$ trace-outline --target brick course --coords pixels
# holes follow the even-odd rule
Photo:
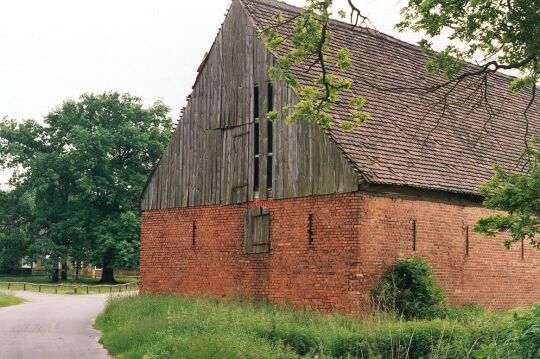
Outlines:
[[[190,294],[205,293],[217,297],[237,295],[268,299],[277,303],[290,303],[298,307],[328,311],[357,312],[366,307],[370,289],[396,259],[416,255],[423,257],[433,266],[437,279],[446,291],[450,303],[456,305],[474,302],[492,309],[501,309],[530,304],[540,298],[540,253],[526,245],[523,260],[520,245],[509,251],[502,248],[502,238],[490,239],[473,232],[472,228],[477,217],[491,213],[477,205],[415,196],[383,195],[364,192],[279,200],[256,201],[245,204],[222,206],[205,206],[144,211],[142,216],[141,271],[141,292]],[[257,205],[270,209],[272,253],[242,254],[245,208]],[[313,213],[313,244],[308,244],[308,216]],[[413,250],[413,235],[412,220],[416,220],[416,251]],[[469,255],[466,255],[466,229],[469,224]],[[193,222],[195,222],[195,245],[193,245]]]

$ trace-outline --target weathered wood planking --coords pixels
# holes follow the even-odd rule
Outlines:
[[[262,207],[254,207],[245,209],[244,218],[244,253],[263,253],[271,251],[270,230],[270,214],[268,208]]]
[[[234,0],[219,33],[200,68],[190,99],[163,155],[147,184],[143,193],[141,205],[142,210],[216,204],[243,203],[254,199],[256,195],[253,189],[254,151],[254,85],[259,87],[259,190],[258,197],[265,200],[269,194],[267,187],[267,169],[268,141],[273,141],[272,182],[272,198],[278,199],[330,193],[356,191],[358,187],[358,175],[332,140],[319,127],[302,121],[292,124],[285,124],[283,113],[273,125],[274,139],[268,139],[267,132],[268,71],[273,62],[273,57],[259,37],[238,0]],[[273,81],[273,108],[278,110],[297,101],[295,93],[282,82]]]

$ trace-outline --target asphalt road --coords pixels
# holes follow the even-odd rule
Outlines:
[[[86,358],[97,359],[110,358],[104,348],[98,342],[100,333],[92,327],[94,320],[103,309],[109,295],[60,295],[31,292],[13,292],[18,296],[25,299],[27,303],[10,307],[0,308],[0,359],[42,359]]]

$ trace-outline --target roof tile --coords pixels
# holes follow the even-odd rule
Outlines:
[[[352,67],[347,75],[353,78],[352,92],[367,99],[365,109],[371,113],[372,119],[353,131],[345,132],[335,125],[327,132],[348,158],[367,179],[374,183],[407,186],[477,195],[479,186],[493,175],[492,165],[496,162],[511,171],[520,168],[521,155],[524,144],[526,123],[523,112],[530,98],[530,93],[524,92],[513,94],[508,87],[512,76],[494,74],[489,76],[487,99],[493,114],[491,118],[474,80],[463,82],[448,96],[447,107],[443,110],[441,100],[446,90],[422,94],[412,91],[388,91],[388,88],[432,85],[444,81],[427,73],[424,66],[429,57],[421,53],[417,46],[403,42],[376,31],[357,28],[339,21],[332,21],[329,29],[334,33],[329,48],[331,52],[346,46],[352,54]],[[263,28],[274,22],[273,15],[279,11],[288,19],[299,12],[299,8],[274,0],[242,0],[257,26]],[[537,99],[529,111],[529,134],[539,134],[540,124],[540,100]],[[317,74],[317,68],[308,73],[305,68],[296,67],[292,70],[303,84],[311,83]],[[334,120],[346,119],[348,98],[344,97],[341,106],[333,112]],[[285,36],[291,32],[291,25],[283,25],[278,30]],[[332,73],[338,71],[335,67],[329,66]]]

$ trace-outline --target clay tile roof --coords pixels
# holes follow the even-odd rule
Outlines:
[[[530,99],[530,92],[511,93],[508,86],[513,77],[500,74],[489,75],[486,98],[478,89],[478,78],[462,82],[452,92],[448,99],[446,109],[442,107],[445,90],[427,93],[415,91],[386,91],[392,87],[428,86],[444,81],[428,74],[425,69],[425,63],[429,58],[420,52],[418,47],[373,30],[354,28],[349,24],[333,20],[330,27],[333,37],[330,43],[330,52],[346,46],[351,52],[353,63],[351,70],[346,76],[353,77],[353,92],[366,98],[367,102],[365,108],[373,116],[370,121],[354,131],[345,132],[335,125],[327,132],[367,181],[372,183],[405,186],[477,195],[479,186],[493,175],[492,165],[497,163],[510,170],[521,169],[523,160],[521,154],[525,143],[526,123],[523,112]],[[262,29],[274,22],[273,15],[279,12],[287,19],[299,12],[299,8],[275,0],[242,0],[256,26]],[[529,134],[539,134],[540,122],[540,101],[537,97],[529,112]],[[294,72],[305,83],[311,83],[318,70],[307,72],[305,68],[294,68]],[[345,98],[342,105],[335,109],[334,118],[337,122],[349,113]],[[290,25],[282,25],[279,31],[285,35],[290,32]],[[491,108],[487,111],[485,99]]]

